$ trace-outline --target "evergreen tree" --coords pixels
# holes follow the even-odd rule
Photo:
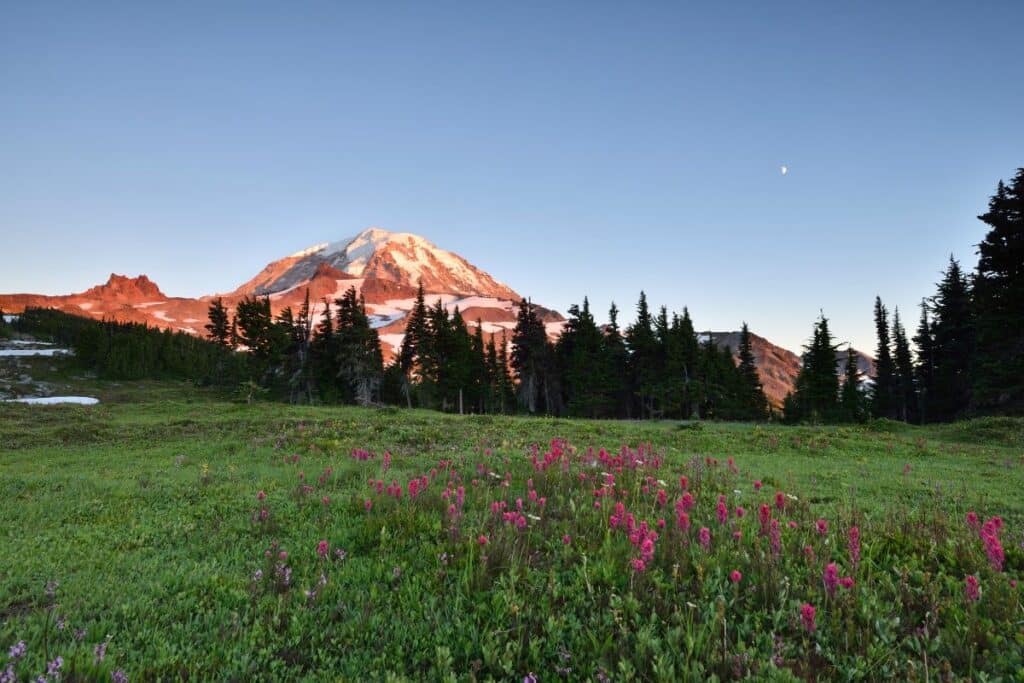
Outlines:
[[[412,407],[412,393],[423,355],[428,333],[427,326],[427,311],[425,303],[422,280],[418,286],[415,302],[408,316],[405,332],[399,354],[399,362],[403,377],[401,385],[407,407]]]
[[[516,375],[517,385],[517,396],[519,403],[531,413],[557,413],[555,394],[556,384],[554,380],[552,364],[553,357],[543,324],[538,316],[532,303],[524,299],[520,303],[516,326],[512,336],[512,352],[511,365]]]
[[[957,261],[952,256],[932,303],[934,313],[933,336],[934,373],[932,390],[928,402],[929,420],[936,421],[950,420],[965,414],[970,403],[971,378],[970,373],[975,344],[975,335],[970,286]]]
[[[917,401],[914,366],[906,333],[900,320],[898,308],[894,312],[892,327],[893,331],[895,355],[897,410],[898,418],[906,422],[915,421],[916,415]]]
[[[310,347],[310,355],[313,368],[312,372],[317,386],[317,392],[320,398],[327,402],[335,402],[343,399],[342,392],[338,386],[338,377],[340,373],[339,352],[334,325],[334,318],[330,299],[323,298],[324,312],[314,332]]]
[[[1018,414],[1024,413],[1024,168],[1020,168],[1008,186],[1000,182],[985,214],[978,217],[991,229],[978,246],[979,257],[973,290],[976,314],[977,348],[974,369],[974,404],[979,410]]]
[[[627,417],[629,413],[629,402],[630,392],[628,384],[628,353],[623,336],[618,325],[618,309],[613,301],[609,310],[609,322],[604,331],[602,338],[602,357],[603,392],[610,407],[610,415],[616,417]]]
[[[499,397],[500,412],[504,414],[513,412],[516,401],[515,386],[510,374],[511,364],[508,352],[509,342],[507,331],[503,329],[500,344],[498,348],[496,369],[497,373],[496,384]]]
[[[354,287],[350,287],[342,297],[336,300],[337,314],[336,342],[337,346],[338,378],[343,395],[347,401],[366,406],[378,401],[383,372],[383,362],[379,338],[375,330],[371,327],[365,308],[365,302],[358,296]]]
[[[844,420],[852,422],[861,422],[864,417],[864,399],[862,391],[862,377],[859,369],[857,352],[852,346],[848,346],[847,353],[847,359],[844,371],[844,380],[841,391],[840,400],[840,411]]]
[[[787,410],[786,417],[788,421],[798,420],[829,421],[836,418],[839,389],[838,371],[836,361],[836,347],[828,327],[828,321],[823,312],[815,324],[811,342],[804,347],[803,365],[795,381],[795,391],[791,397],[787,397]]]
[[[895,366],[892,359],[888,315],[880,297],[876,296],[874,315],[876,329],[877,341],[875,368],[875,376],[871,394],[871,402],[872,414],[877,417],[894,419],[897,415],[896,404],[896,385]]]
[[[918,390],[918,401],[917,416],[920,423],[928,422],[928,403],[933,388],[934,374],[934,342],[929,315],[928,301],[924,299],[921,303],[921,316],[917,332],[913,339],[916,349],[915,377]]]
[[[209,323],[204,326],[208,333],[207,337],[213,341],[225,347],[229,346],[231,341],[231,326],[229,322],[229,313],[223,302],[223,298],[219,297],[212,301],[208,309],[208,313]]]
[[[569,309],[569,318],[555,346],[555,353],[558,360],[565,402],[569,416],[597,417],[610,411],[611,398],[607,393],[607,381],[603,350],[603,336],[590,311],[588,300],[585,296],[582,308],[574,304]]]
[[[658,346],[653,327],[653,320],[650,314],[645,293],[641,291],[637,307],[637,320],[626,330],[626,343],[630,353],[629,358],[630,383],[637,398],[640,419],[653,417],[655,396],[659,379],[658,368]]]
[[[766,418],[768,410],[767,400],[765,396],[752,349],[751,337],[747,323],[743,322],[741,330],[739,349],[739,364],[737,369],[741,380],[741,393],[739,398],[741,418],[751,420],[762,420]]]

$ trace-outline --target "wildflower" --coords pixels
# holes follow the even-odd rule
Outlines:
[[[813,547],[810,545],[806,545],[803,550],[805,556],[809,562],[813,562],[815,559],[815,553]]]
[[[777,556],[781,554],[782,547],[781,544],[781,528],[777,519],[772,519],[770,525],[770,542],[773,554]]]
[[[761,481],[756,479],[753,483],[753,487],[755,491],[759,491],[762,487],[763,485]]]
[[[688,488],[688,476],[682,475],[679,480],[680,488],[682,491],[686,491]]]
[[[680,500],[679,505],[683,512],[687,512],[691,511],[695,504],[693,495],[687,491]]]
[[[768,504],[761,504],[759,508],[759,520],[761,528],[761,535],[768,535],[768,529],[771,518],[771,510]]]
[[[702,527],[699,532],[699,539],[700,543],[704,548],[706,550],[710,550],[711,538],[710,530],[706,527]]]
[[[727,523],[729,515],[728,507],[723,500],[718,500],[717,507],[716,511],[718,520],[720,524],[724,525]]]
[[[261,490],[256,494],[256,497],[258,501],[262,501],[266,498],[266,494],[265,491]]]
[[[367,498],[364,502],[364,508],[366,512],[369,512],[372,508],[372,500]]]
[[[25,641],[21,640],[9,649],[9,657],[16,660],[22,658],[26,654],[27,646]]]
[[[661,518],[660,517],[657,521],[657,525],[659,529],[664,529],[666,525],[666,523],[665,519]]]
[[[848,533],[848,548],[851,560],[854,566],[858,565],[860,558],[860,536],[858,527],[851,527]]]
[[[812,633],[816,630],[815,619],[816,612],[815,607],[808,603],[803,603],[800,608],[801,623],[808,633]]]
[[[479,545],[483,546],[487,544],[488,542],[488,538],[484,535],[480,535],[477,540]]]
[[[742,538],[742,532],[741,530],[737,530],[733,532],[733,537],[736,541],[740,541]]]
[[[569,545],[571,542],[571,538],[569,534],[564,534],[566,535],[563,535],[562,541],[564,545]]]
[[[1016,589],[1018,584],[1017,580],[1012,578],[1009,582],[1009,584],[1012,589]]]
[[[318,543],[317,550],[317,555],[322,559],[326,558],[329,552],[329,545],[327,540],[322,540]]]
[[[730,575],[731,582],[735,584],[739,583],[742,579],[742,573],[737,570],[733,570]]]
[[[321,501],[322,503],[325,507],[329,505],[330,503],[330,498],[327,496],[323,496]]]
[[[780,491],[775,494],[775,507],[781,511],[785,509],[786,502],[784,493]]]
[[[46,585],[45,591],[48,598],[52,600],[56,597],[56,590],[59,585],[59,582],[55,580],[50,580]]]
[[[667,501],[667,492],[663,489],[658,489],[657,494],[657,506],[664,506]]]
[[[253,576],[253,581],[255,582],[259,582],[263,579],[263,574],[262,570],[258,569],[257,569]]]
[[[537,683],[538,681],[537,677],[535,676],[533,672],[529,672],[523,679],[523,683]]]
[[[342,561],[346,559],[347,555],[346,551],[340,548],[335,548],[335,557],[338,561]]]
[[[839,584],[847,589],[851,589],[854,585],[854,578],[847,576],[839,579]]]
[[[677,517],[677,526],[681,531],[685,532],[689,530],[690,526],[690,520],[688,514],[682,511]]]
[[[60,677],[60,669],[62,668],[64,661],[61,656],[57,656],[55,659],[47,664],[47,669],[46,674],[49,676]]]
[[[823,519],[818,519],[815,524],[815,527],[819,535],[823,535],[827,534],[828,528],[828,524],[827,520]]]
[[[122,670],[118,669],[111,673],[111,679],[112,683],[127,683],[128,679],[126,674]]]
[[[965,596],[969,602],[977,602],[980,598],[980,592],[979,583],[976,577],[972,575],[968,575],[965,579]]]
[[[738,518],[742,518],[744,517],[746,513],[745,509],[741,506],[737,506],[735,510],[735,516]]]
[[[634,558],[631,562],[632,569],[636,572],[643,572],[646,567],[645,563],[642,559],[638,558]]]
[[[396,580],[400,578],[402,572],[401,567],[397,566],[394,566],[392,571],[392,575],[395,580],[396,578]]]
[[[75,630],[74,634],[76,641],[83,641],[86,635],[86,630],[81,628]]]
[[[286,560],[288,556],[287,552],[282,550],[279,554],[279,558],[282,562]]]
[[[825,587],[829,595],[834,595],[837,586],[839,582],[837,565],[834,563],[829,563],[824,570],[823,581]]]
[[[794,520],[790,520],[787,524],[787,526],[791,529],[795,529],[798,527],[798,523]]]
[[[95,646],[94,650],[95,660],[95,664],[98,665],[104,661],[109,641],[105,640]]]
[[[1005,559],[1005,555],[1004,550],[997,536],[987,534],[982,536],[987,556],[994,571],[1001,572],[1003,568],[1003,563]]]

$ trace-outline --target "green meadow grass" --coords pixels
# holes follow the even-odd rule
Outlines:
[[[66,680],[106,680],[118,668],[133,680],[408,679],[521,680],[533,671],[540,680],[667,680],[721,678],[923,679],[932,647],[931,678],[946,670],[958,675],[1023,677],[1024,621],[1019,598],[994,576],[1006,606],[974,622],[959,593],[964,574],[986,570],[983,555],[959,529],[968,510],[1006,520],[1007,575],[1021,576],[1024,515],[1024,420],[990,419],[923,428],[883,422],[860,426],[793,427],[740,424],[594,421],[488,416],[455,416],[422,411],[238,403],[190,386],[170,383],[111,383],[66,379],[75,392],[98,396],[103,403],[92,407],[0,406],[0,664],[12,644],[26,639],[28,654],[15,671],[22,676],[41,674],[47,661],[60,653]],[[757,504],[778,489],[797,496],[800,522],[824,516],[837,528],[835,560],[843,561],[838,529],[859,523],[872,559],[857,577],[861,603],[834,607],[844,618],[801,643],[790,597],[743,598],[724,578],[734,564],[757,582],[801,580],[797,563],[778,576],[749,546],[735,563],[723,549],[714,560],[664,561],[638,578],[629,568],[629,548],[607,532],[607,510],[591,511],[591,489],[544,475],[552,501],[549,514],[524,544],[490,522],[484,501],[525,495],[531,445],[544,449],[557,436],[580,450],[649,443],[666,458],[661,476],[675,499],[679,474],[706,458],[733,459],[741,474],[706,479],[748,510],[753,538]],[[406,482],[437,467],[440,460],[454,460],[468,490],[467,513],[456,532],[448,528],[441,480],[414,504],[396,504],[367,487],[369,477]],[[942,638],[917,638],[905,627],[927,608],[893,606],[902,589],[942,604]],[[288,591],[252,579],[256,570],[274,571],[263,553],[274,542],[289,553],[295,579]],[[469,482],[485,448],[492,449],[495,473],[514,478],[507,494],[482,481],[480,494]],[[321,539],[348,552],[345,560],[321,561],[314,550]],[[772,633],[787,634],[787,650],[771,665]],[[255,524],[258,491],[266,491],[270,521]],[[744,614],[733,636],[718,637],[717,616],[727,622]],[[322,571],[329,581],[313,600],[304,597]],[[922,541],[907,530],[916,525],[942,527]],[[93,647],[110,636],[107,658],[96,665]],[[377,457],[363,463],[350,457],[353,449],[371,450]],[[845,638],[878,639],[879,648],[840,642]],[[473,545],[479,532],[493,537],[487,549]],[[381,474],[382,452],[393,454],[391,470]],[[299,471],[316,491],[300,495]],[[49,581],[60,582],[52,601],[44,592]],[[636,500],[642,481],[625,479]],[[752,491],[755,478],[764,481],[764,496]],[[328,466],[334,471],[321,485],[315,481]]]

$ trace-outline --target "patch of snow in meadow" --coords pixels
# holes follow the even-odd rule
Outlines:
[[[153,315],[158,319],[167,322],[176,322],[176,319],[167,316],[166,311],[156,311]]]
[[[163,301],[157,301],[155,302],[147,302],[136,304],[132,307],[137,308],[145,308],[158,305],[167,303]]]
[[[53,346],[53,343],[47,342],[43,342],[31,340],[10,340],[3,343],[18,346]]]
[[[25,404],[42,405],[73,404],[82,405],[94,405],[99,403],[98,399],[92,397],[76,396],[53,396],[49,397],[31,397],[5,400],[5,402],[21,403]]]
[[[18,319],[19,317],[18,315],[10,314],[4,314],[3,317],[4,321],[8,323],[12,323]]]
[[[77,304],[80,309],[85,310],[89,310],[93,307],[94,303],[92,302],[83,302]]]
[[[187,318],[182,321],[182,322],[189,323],[193,323],[202,322],[198,319],[192,318]]]
[[[472,307],[491,308],[506,310],[511,312],[515,306],[512,302],[491,297],[470,296],[459,299],[453,302],[459,306],[461,310]]]

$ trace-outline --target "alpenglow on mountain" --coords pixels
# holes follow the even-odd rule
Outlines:
[[[328,302],[340,297],[353,286],[366,302],[368,316],[379,335],[386,360],[394,356],[404,336],[406,317],[414,304],[417,288],[422,282],[428,305],[440,300],[449,311],[457,306],[465,322],[474,328],[478,321],[486,336],[508,334],[514,329],[520,294],[455,253],[443,250],[419,235],[369,228],[348,239],[318,244],[267,264],[256,276],[227,293],[193,298],[167,296],[144,274],[133,279],[112,273],[107,282],[77,294],[50,296],[34,294],[0,294],[0,307],[7,313],[18,313],[28,306],[56,308],[76,315],[138,323],[200,335],[204,334],[210,302],[219,295],[230,309],[247,296],[268,296],[275,314],[287,307],[297,310],[308,292],[315,316],[321,316]],[[769,400],[779,406],[799,370],[799,356],[756,336],[754,352]],[[557,311],[537,307],[550,337],[556,338],[565,320]],[[712,333],[716,344],[733,346],[737,333]]]

